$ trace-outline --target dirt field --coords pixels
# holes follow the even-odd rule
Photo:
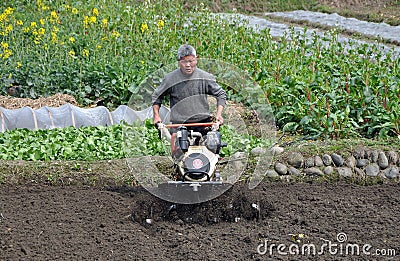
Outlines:
[[[41,185],[26,178],[24,185],[0,185],[0,261],[5,260],[400,260],[400,239],[398,227],[400,223],[400,184],[382,184],[370,186],[361,186],[348,183],[286,182],[266,181],[250,191],[246,184],[238,183],[230,190],[214,200],[194,205],[172,205],[153,196],[143,189],[131,187]],[[377,14],[391,18],[398,10],[383,8],[382,2],[394,4],[394,1],[340,1],[320,0],[333,8],[342,8],[350,11]]]
[[[174,208],[143,190],[123,187],[104,189],[92,187],[69,187],[34,185],[0,187],[0,260],[213,260],[374,260],[383,259],[375,254],[386,254],[384,260],[398,260],[400,253],[400,239],[397,227],[400,221],[399,184],[383,184],[369,187],[348,184],[264,182],[253,190],[248,190],[246,184],[237,184],[225,194],[215,200],[196,205],[179,205]],[[255,210],[252,204],[259,206],[259,211]],[[151,224],[146,223],[146,218],[151,218]]]

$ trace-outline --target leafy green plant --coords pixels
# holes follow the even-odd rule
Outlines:
[[[399,136],[400,58],[383,50],[377,45],[361,45],[354,41],[343,43],[338,40],[338,32],[333,30],[321,36],[316,34],[309,38],[306,33],[292,30],[282,37],[273,38],[268,29],[256,30],[238,18],[229,21],[214,14],[205,5],[195,4],[186,9],[179,1],[162,2],[158,1],[85,1],[52,1],[39,0],[35,1],[3,1],[0,19],[0,94],[6,94],[10,86],[18,86],[22,97],[34,98],[57,93],[72,94],[82,106],[101,103],[111,109],[121,104],[127,104],[132,95],[139,93],[140,84],[153,72],[176,62],[176,50],[180,44],[187,42],[195,45],[201,57],[216,59],[232,64],[247,72],[262,90],[253,88],[246,82],[247,87],[233,93],[232,86],[225,86],[231,100],[241,102],[245,100],[259,109],[265,101],[271,106],[279,128],[289,132],[326,138]],[[297,2],[271,1],[268,10],[284,10]]]
[[[82,127],[77,129],[72,127],[47,130],[38,130],[18,129],[11,131],[0,133],[0,160],[26,160],[35,161],[39,160],[43,161],[56,160],[83,160],[87,161],[96,160],[119,159],[130,157],[161,155],[169,155],[169,143],[164,139],[159,138],[157,129],[153,125],[150,119],[143,122],[137,122],[132,125],[124,124],[114,125],[106,127],[101,126],[95,127]],[[250,135],[244,135],[237,133],[233,127],[228,125],[221,128],[222,139],[228,142],[229,146],[220,153],[224,156],[228,156],[237,151],[249,151],[253,148],[261,145],[266,142]],[[74,168],[78,169],[81,167],[78,163]]]

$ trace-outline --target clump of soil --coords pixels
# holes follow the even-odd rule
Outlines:
[[[251,191],[246,188],[246,184],[242,183],[232,187],[222,195],[212,200],[196,204],[176,204],[162,200],[143,190],[139,194],[137,189],[130,190],[125,188],[125,193],[136,193],[136,199],[132,206],[132,220],[141,224],[149,224],[153,222],[166,221],[180,223],[193,223],[205,225],[214,224],[221,222],[239,222],[240,220],[255,221],[264,219],[269,217],[274,210],[274,206],[269,203],[267,198],[260,198],[258,193]],[[117,191],[121,192],[121,187],[111,190],[115,192]]]

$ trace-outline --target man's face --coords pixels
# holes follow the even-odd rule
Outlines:
[[[184,74],[189,75],[193,73],[197,63],[197,59],[195,56],[191,55],[183,57],[179,62],[178,61],[181,70]]]

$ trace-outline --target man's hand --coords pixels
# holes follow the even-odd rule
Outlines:
[[[155,128],[160,129],[162,126],[162,122],[160,121],[154,123]]]
[[[220,115],[218,115],[214,118],[216,118],[216,122],[220,124],[218,125],[222,125],[224,121],[223,117]]]

